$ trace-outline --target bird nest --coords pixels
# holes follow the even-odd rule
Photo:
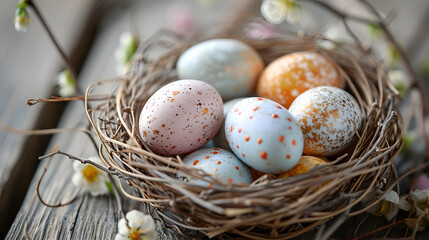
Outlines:
[[[228,35],[196,36],[180,39],[169,33],[162,32],[155,35],[141,46],[118,85],[107,100],[87,110],[91,122],[101,142],[100,154],[105,164],[125,179],[121,184],[121,189],[124,195],[133,200],[141,202],[150,207],[152,216],[182,233],[194,230],[209,236],[240,237],[252,239],[284,239],[298,236],[335,217],[344,214],[351,216],[364,212],[370,206],[359,204],[366,196],[377,188],[385,190],[392,187],[396,180],[396,173],[392,161],[401,149],[403,128],[400,116],[395,105],[397,93],[388,80],[382,63],[369,52],[359,48],[335,43],[316,34],[303,36],[290,34],[274,39],[252,40],[239,33]],[[176,63],[180,55],[191,46],[201,41],[218,37],[238,39],[253,47],[260,55],[266,65],[277,58],[289,53],[300,51],[310,51],[317,52],[333,61],[346,82],[346,89],[358,102],[363,114],[363,126],[357,134],[356,141],[342,154],[330,159],[328,164],[314,168],[308,173],[282,179],[270,174],[262,175],[249,186],[229,185],[219,181],[205,171],[184,165],[180,156],[167,157],[156,154],[144,143],[139,135],[139,116],[145,103],[154,92],[167,83],[177,80]],[[216,183],[209,187],[183,181],[178,178],[178,174]],[[99,82],[88,87],[87,96],[94,89],[107,82]],[[329,42],[334,46],[329,49],[321,48],[321,42]],[[122,187],[125,181],[131,188]]]

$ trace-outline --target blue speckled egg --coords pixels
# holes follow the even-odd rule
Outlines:
[[[233,152],[244,162],[249,166],[261,172],[277,174],[287,171],[297,164],[303,152],[303,135],[298,123],[288,110],[276,102],[262,98],[253,97],[244,99],[234,105],[226,117],[225,126],[226,137]]]
[[[255,50],[246,44],[240,41],[232,39],[214,39],[202,42],[190,48],[183,53],[178,60],[177,67],[179,78],[190,79],[197,79],[211,84],[220,94],[224,100],[250,95],[255,90],[257,80],[264,67],[263,61]]]
[[[203,148],[205,149],[200,149],[189,154],[185,157],[183,161],[186,165],[201,169],[207,173],[212,175],[220,181],[226,184],[235,184],[248,185],[252,183],[252,176],[249,168],[232,153],[226,150],[218,148]],[[188,181],[203,185],[210,187],[214,184],[209,181],[207,182],[202,180],[190,178],[185,177],[189,180]],[[184,176],[178,176],[184,179]]]

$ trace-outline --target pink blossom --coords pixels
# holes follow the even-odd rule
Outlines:
[[[244,30],[246,34],[249,38],[258,39],[264,39],[271,38],[275,36],[275,28],[272,24],[266,23],[260,23],[254,22],[247,25]]]
[[[181,4],[172,4],[167,12],[167,16],[166,17],[169,28],[171,30],[177,34],[180,35],[184,35],[190,32],[195,26],[195,19],[193,14],[190,8],[185,5]]]
[[[429,177],[425,174],[421,174],[417,179],[413,186],[413,190],[421,190],[428,189],[429,187]]]

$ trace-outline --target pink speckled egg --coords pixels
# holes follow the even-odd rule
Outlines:
[[[212,139],[218,131],[222,123],[223,117],[223,105],[222,100],[218,92],[210,85],[204,82],[196,80],[179,80],[168,84],[163,87],[150,97],[143,108],[140,116],[139,125],[140,134],[144,142],[155,152],[168,156],[184,154],[188,153],[201,147]]]
[[[350,94],[343,90],[335,87],[324,86],[311,89],[298,96],[292,104],[289,109],[292,115],[296,118],[300,125],[304,136],[304,153],[309,155],[324,156],[331,156],[339,153],[347,148],[352,141],[356,131],[359,131],[362,121],[362,112],[356,100]]]
[[[207,148],[203,149],[200,149],[189,154],[184,158],[183,163],[189,166],[199,168],[207,173],[212,175],[222,182],[226,184],[235,184],[248,185],[252,183],[252,176],[248,167],[233,154],[229,151],[223,149],[217,148]],[[210,187],[214,184],[210,181],[206,181],[187,177],[188,181],[197,183],[201,185],[206,185]],[[180,179],[185,176],[179,175]]]
[[[244,99],[234,105],[226,117],[225,126],[225,133],[230,147],[235,154],[244,162],[251,167],[259,171],[266,173],[281,173],[287,171],[297,164],[302,154],[303,148],[303,136],[300,128],[297,122],[287,109],[275,102],[267,99],[254,97]]]
[[[344,88],[345,82],[344,80],[337,70],[333,62],[319,53],[311,52],[295,52],[284,56],[277,59],[267,66],[260,76],[257,89],[258,95],[275,101],[288,108],[297,96],[309,89],[320,86],[332,86]]]

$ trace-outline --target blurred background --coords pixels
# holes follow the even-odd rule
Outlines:
[[[122,44],[128,44],[131,38],[138,44],[143,42],[160,29],[168,29],[179,35],[185,35],[197,30],[203,31],[214,26],[232,27],[230,19],[237,20],[260,16],[259,7],[261,1],[193,0],[169,1],[129,0],[125,1],[111,0],[34,0],[63,48],[77,74],[79,85],[84,91],[90,83],[119,76],[123,70],[124,53],[120,49]],[[3,125],[25,130],[54,128],[58,126],[73,127],[86,118],[81,108],[81,103],[67,103],[38,104],[31,107],[26,104],[27,99],[47,98],[60,95],[62,86],[58,76],[64,69],[64,64],[39,20],[31,9],[27,11],[30,19],[25,33],[14,30],[14,18],[17,0],[1,0],[0,7],[0,121]],[[35,184],[42,171],[37,157],[46,154],[53,145],[52,136],[34,136],[12,133],[1,128],[0,136],[0,239],[6,236],[13,225],[12,231],[22,232],[24,223],[18,223],[32,207],[31,203]],[[371,2],[387,20],[394,35],[407,53],[414,68],[424,81],[427,89],[429,74],[429,0],[392,0],[388,1],[372,0]],[[346,37],[343,25],[338,19],[309,1],[299,1],[303,7],[302,15],[299,21],[293,24],[286,22],[274,27],[307,32],[316,31],[339,41],[352,41]],[[353,29],[365,44],[373,49],[386,64],[389,69],[402,71],[403,67],[392,49],[380,35],[379,29],[363,24],[352,24]],[[406,158],[406,163],[401,162],[402,172],[422,159],[424,148],[421,133],[417,133],[411,147]],[[54,143],[60,143],[60,148],[74,152],[78,155],[86,152],[84,143],[80,142],[80,137],[55,136]],[[356,1],[329,1],[339,9],[357,16],[371,17],[367,10]],[[46,180],[54,182],[64,175],[70,175],[70,162],[56,162],[54,167],[59,169]],[[271,26],[247,32],[250,37],[259,38],[269,31]],[[62,198],[51,189],[52,202]],[[41,214],[33,209],[34,218]],[[57,189],[61,189],[64,183],[58,183]],[[411,129],[420,123],[412,122]],[[404,112],[411,106],[404,104]],[[405,94],[404,99],[414,98]],[[108,199],[100,205],[112,202]],[[265,22],[259,17],[257,23]],[[59,216],[67,213],[62,211]]]

